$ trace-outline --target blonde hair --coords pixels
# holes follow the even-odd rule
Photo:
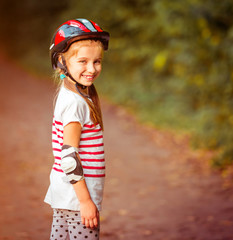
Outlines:
[[[78,52],[81,47],[86,46],[90,46],[94,44],[92,43],[96,43],[96,45],[103,49],[104,49],[103,43],[101,41],[93,39],[89,39],[87,40],[80,40],[72,43],[66,52],[63,53],[63,57],[64,55],[65,59],[69,59],[71,57],[75,55],[77,55]]]
[[[100,125],[103,130],[103,125],[102,114],[98,94],[94,85],[93,83],[92,85],[88,87],[88,92],[90,99],[88,97],[81,95],[81,97],[85,100],[88,105],[90,112],[90,117],[92,121],[95,125],[100,124]],[[63,52],[63,56],[67,59],[77,54],[80,48],[84,46],[89,46],[93,44],[94,41],[100,48],[104,49],[103,46],[102,42],[98,40],[89,39],[87,40],[82,40],[72,43],[68,50],[64,53]],[[61,77],[58,76],[62,73],[62,70],[57,68],[54,75],[56,80]],[[60,84],[59,88],[60,90],[60,88],[62,84]]]

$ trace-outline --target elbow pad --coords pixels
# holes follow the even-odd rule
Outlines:
[[[78,149],[69,145],[64,145],[62,146],[61,159],[61,167],[67,177],[69,182],[72,184],[84,179],[84,175],[83,170],[81,163],[76,154],[77,152],[78,154]]]

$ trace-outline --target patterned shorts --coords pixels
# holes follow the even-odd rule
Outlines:
[[[81,215],[79,211],[75,211],[59,209],[54,209],[53,220],[50,238],[50,240],[79,240],[83,239],[94,240],[99,240],[99,227],[94,229],[88,228],[84,225],[82,224],[81,219]]]

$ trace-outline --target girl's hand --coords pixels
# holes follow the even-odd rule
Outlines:
[[[80,210],[81,214],[82,224],[89,228],[90,227],[91,228],[98,227],[99,222],[99,214],[98,210],[96,206],[92,200],[86,184],[85,179],[73,184],[72,184],[74,188],[75,192],[80,203]],[[63,138],[63,144],[66,145],[64,144],[70,145],[77,148],[79,146],[81,133],[82,129],[81,124],[77,122],[71,122],[64,127]],[[77,156],[80,161],[80,158],[77,154]]]
[[[93,201],[90,199],[88,199],[88,200],[84,202],[80,202],[80,208],[82,223],[84,225],[88,228],[93,228],[98,227],[99,215],[98,209],[97,208]]]

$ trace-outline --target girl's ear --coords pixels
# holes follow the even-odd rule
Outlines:
[[[58,61],[62,64],[62,58],[60,54],[58,57]]]

